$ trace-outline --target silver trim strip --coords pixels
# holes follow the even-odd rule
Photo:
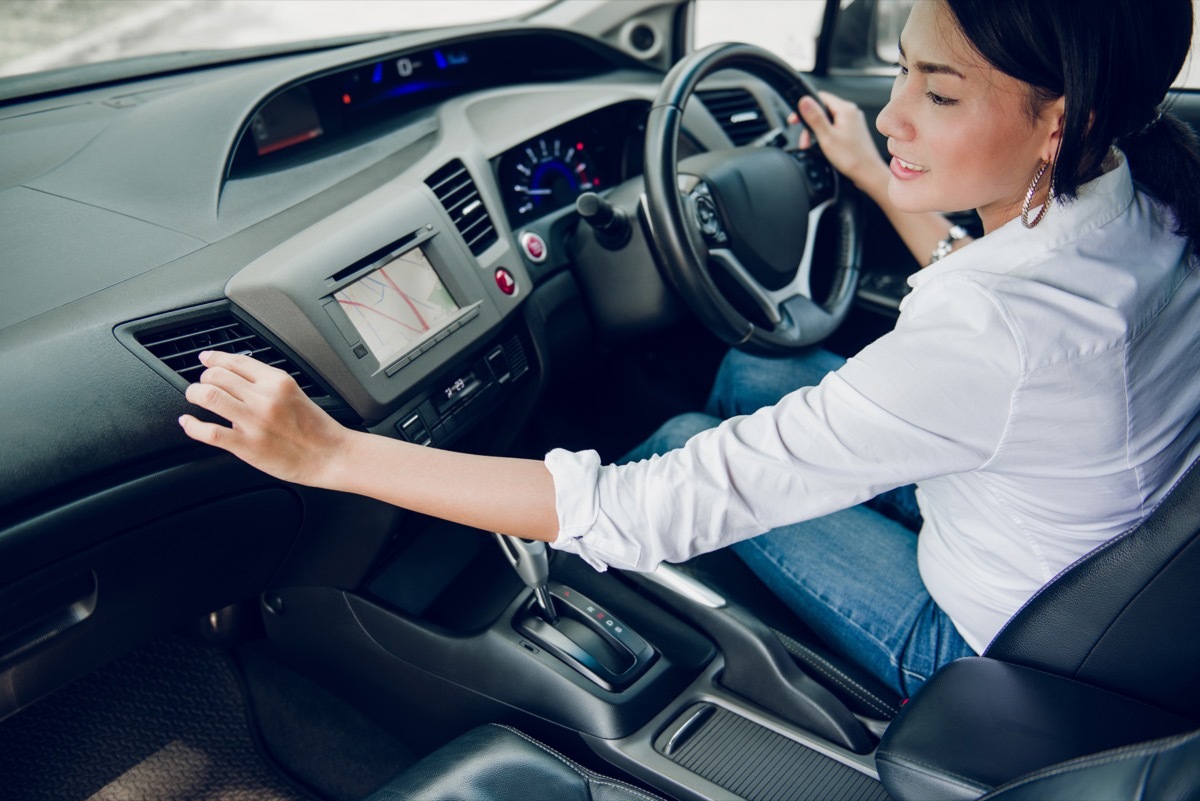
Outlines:
[[[715,609],[723,608],[726,604],[726,600],[720,595],[702,583],[667,563],[660,563],[654,570],[643,574],[650,581],[684,598],[700,605]]]

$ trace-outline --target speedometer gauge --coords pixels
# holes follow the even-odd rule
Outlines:
[[[539,138],[519,149],[511,175],[516,210],[521,217],[535,216],[566,206],[582,193],[593,190],[597,186],[583,142],[567,142],[561,137]]]
[[[517,225],[530,220],[537,219],[573,204],[576,198],[584,192],[598,191],[605,171],[597,165],[585,141],[589,141],[586,126],[575,124],[544,133],[513,148],[499,158],[498,178],[510,218]]]

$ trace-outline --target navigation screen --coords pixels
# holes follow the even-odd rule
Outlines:
[[[445,326],[457,316],[459,308],[433,269],[420,248],[414,248],[335,293],[334,297],[346,313],[365,344],[382,365],[387,365]]]

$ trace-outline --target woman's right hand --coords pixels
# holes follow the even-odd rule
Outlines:
[[[825,156],[836,169],[862,189],[870,192],[872,182],[887,181],[887,167],[868,129],[865,115],[856,105],[833,94],[823,91],[818,94],[830,112],[828,117],[813,97],[806,96],[800,100],[798,107],[799,115],[793,115],[791,122],[803,121],[808,129],[801,134],[799,144],[800,149],[806,149],[812,145],[811,131]]]
[[[200,360],[206,368],[197,382],[188,386],[186,396],[188,401],[229,421],[230,427],[202,421],[187,413],[178,421],[188,436],[195,440],[226,450],[251,465],[275,477],[312,486],[331,486],[336,459],[345,451],[350,431],[339,424],[308,398],[288,373],[246,356],[214,351],[200,353]]]

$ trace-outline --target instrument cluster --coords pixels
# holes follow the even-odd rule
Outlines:
[[[634,102],[605,108],[541,134],[516,146],[493,161],[510,224],[515,228],[571,205],[582,193],[603,191],[641,173],[645,115],[648,109],[646,103]]]

